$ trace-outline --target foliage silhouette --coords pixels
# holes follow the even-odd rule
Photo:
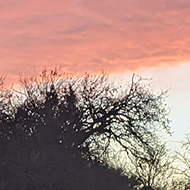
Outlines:
[[[154,154],[154,148],[150,139],[155,137],[155,130],[152,130],[153,127],[164,128],[168,133],[170,132],[169,123],[167,116],[168,111],[164,104],[165,92],[155,96],[150,90],[148,86],[141,84],[143,78],[132,78],[132,83],[125,89],[119,89],[108,82],[107,76],[103,74],[99,76],[90,76],[87,74],[78,78],[74,76],[61,77],[59,70],[57,68],[49,72],[45,70],[37,77],[21,77],[20,81],[22,85],[20,90],[11,90],[2,89],[1,93],[0,116],[0,148],[0,170],[2,171],[0,175],[0,190],[8,189],[12,190],[20,189],[89,189],[108,189],[113,190],[131,189],[138,184],[134,179],[129,179],[125,176],[120,176],[120,172],[110,168],[107,162],[101,160],[106,157],[109,161],[109,146],[114,143],[118,143],[128,154],[147,161],[151,159],[150,154]]]

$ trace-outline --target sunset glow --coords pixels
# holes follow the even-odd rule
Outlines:
[[[42,68],[48,67],[61,66],[64,72],[84,73],[86,71],[93,73],[104,71],[119,77],[128,75],[130,77],[133,72],[148,77],[152,77],[155,83],[155,87],[160,89],[171,88],[169,103],[175,133],[174,137],[178,139],[182,138],[184,133],[190,132],[190,102],[188,98],[190,91],[190,84],[189,80],[190,72],[190,0],[161,0],[157,1],[147,0],[103,0],[99,1],[91,0],[43,0],[39,1],[35,0],[31,1],[25,0],[10,0],[6,1],[0,0],[0,63],[1,69],[0,74],[4,74],[7,76],[6,83],[9,85],[15,82],[19,74],[31,72],[31,74],[38,71]]]

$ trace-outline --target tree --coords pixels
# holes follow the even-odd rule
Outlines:
[[[155,189],[160,190],[160,189],[165,190],[169,188],[170,187],[170,183],[172,179],[172,176],[174,172],[174,168],[173,168],[172,164],[174,160],[170,152],[168,148],[167,150],[165,143],[160,142],[155,139],[154,140],[154,151],[153,149],[151,153],[150,151],[149,159],[144,158],[140,157],[130,157],[130,164],[126,165],[126,172],[128,176],[132,176],[139,182],[140,186],[144,188],[148,187],[157,190]]]
[[[190,188],[190,134],[187,134],[185,139],[184,140],[180,142],[181,146],[180,149],[175,152],[176,164],[177,166],[175,172],[177,176],[176,180],[173,181],[173,189],[178,188],[176,189],[185,190],[189,190]]]
[[[165,104],[166,93],[154,94],[144,79],[133,75],[131,84],[128,84],[126,88],[119,88],[108,82],[108,77],[104,74],[97,76],[91,76],[87,74],[81,77],[71,76],[62,77],[57,68],[49,72],[45,70],[37,77],[21,77],[20,81],[22,85],[20,90],[13,89],[10,93],[14,98],[10,98],[12,102],[19,102],[11,107],[14,111],[10,111],[6,112],[6,117],[2,117],[1,134],[1,143],[4,143],[5,147],[2,151],[2,160],[1,169],[9,168],[7,175],[0,175],[6,181],[6,176],[13,176],[15,186],[12,189],[20,188],[20,184],[25,183],[23,187],[36,189],[41,188],[49,189],[65,185],[70,189],[74,188],[68,186],[73,184],[69,182],[72,177],[79,186],[84,178],[75,174],[78,172],[89,179],[89,175],[85,175],[87,165],[93,165],[100,162],[105,166],[110,162],[110,147],[114,144],[119,146],[124,149],[128,156],[133,156],[138,159],[150,161],[155,150],[154,144],[150,141],[156,137],[155,129],[164,129],[168,134],[170,130],[168,116],[168,110]],[[94,176],[89,181],[94,185]],[[78,163],[76,167],[72,167],[73,163]],[[11,189],[5,184],[5,189]],[[105,158],[106,162],[102,162],[102,158]],[[16,91],[18,96],[13,95]],[[18,181],[22,178],[22,183]],[[98,151],[95,150],[98,145]],[[86,187],[80,189],[87,189],[87,185]],[[92,171],[88,174],[92,175]],[[51,183],[46,182],[51,180]]]

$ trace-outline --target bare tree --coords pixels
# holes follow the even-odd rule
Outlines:
[[[185,190],[189,190],[190,188],[190,134],[187,134],[185,139],[184,140],[180,142],[181,146],[180,149],[179,149],[175,151],[176,165],[176,171],[175,169],[176,178],[173,182],[173,189],[178,188],[176,189]]]
[[[155,133],[155,129],[159,130],[164,129],[170,134],[170,131],[168,115],[169,111],[166,106],[165,102],[166,93],[162,92],[161,94],[155,95],[151,90],[147,84],[143,84],[144,80],[139,77],[135,78],[134,74],[132,78],[132,83],[128,85],[126,89],[119,89],[115,86],[111,86],[108,82],[106,77],[102,76],[94,78],[86,77],[81,82],[79,90],[77,93],[80,98],[79,106],[84,118],[83,126],[82,130],[85,130],[86,139],[93,136],[100,137],[100,139],[111,139],[118,143],[129,153],[135,155],[137,151],[142,152],[149,151],[150,139],[154,139]]]
[[[81,77],[74,77],[74,76],[62,78],[59,70],[55,69],[54,71],[50,71],[50,73],[45,69],[39,77],[26,77],[20,78],[23,87],[21,92],[19,93],[25,96],[25,104],[34,106],[35,107],[43,107],[49,96],[53,100],[57,100],[57,104],[61,105],[69,96],[73,102],[73,109],[78,110],[81,125],[77,127],[78,133],[81,133],[81,145],[87,146],[95,141],[95,139],[99,138],[99,140],[104,139],[113,140],[121,145],[129,153],[135,155],[137,148],[139,152],[145,152],[150,150],[150,139],[154,138],[155,134],[154,132],[156,127],[159,130],[165,129],[166,133],[170,133],[170,129],[168,115],[169,111],[165,103],[167,92],[162,92],[159,94],[154,94],[147,83],[147,81],[140,77],[133,75],[132,82],[124,89],[120,88],[109,83],[108,78],[109,77],[104,74],[97,76],[91,76],[87,74]],[[52,95],[56,95],[53,99]]]
[[[28,153],[30,159],[37,161],[42,153],[42,160],[48,160],[45,164],[49,163],[50,159],[58,159],[59,150],[68,150],[71,157],[75,157],[76,153],[80,152],[81,156],[92,161],[101,160],[109,162],[112,154],[111,147],[116,145],[126,152],[129,158],[134,157],[140,169],[143,164],[151,167],[148,162],[157,162],[164,153],[164,149],[156,147],[154,141],[157,135],[156,131],[160,131],[165,130],[166,133],[170,133],[170,129],[168,116],[169,110],[164,102],[168,92],[162,92],[159,94],[154,94],[149,84],[149,80],[133,75],[131,83],[128,83],[126,87],[119,87],[109,82],[108,76],[104,74],[96,76],[91,76],[87,74],[80,77],[69,75],[61,75],[60,70],[57,68],[51,71],[45,70],[37,77],[29,77],[27,76],[19,78],[22,85],[20,89],[13,89],[17,94],[14,98],[14,102],[20,102],[12,106],[16,111],[7,113],[9,120],[3,119],[5,127],[9,129],[7,139],[10,139],[7,145],[9,152],[4,150],[4,154],[11,155],[14,150],[16,156],[11,158],[11,162],[17,160],[21,164],[24,158],[15,151],[17,146],[23,145],[23,154]],[[154,167],[155,176],[160,171],[157,163]],[[48,151],[39,147],[52,147]],[[56,148],[55,154],[52,158],[53,147]],[[41,171],[41,175],[45,175],[47,178],[47,173]],[[36,171],[42,166],[36,165]],[[145,183],[154,183],[149,181]],[[162,168],[164,163],[161,163]]]
[[[135,177],[139,182],[141,187],[150,187],[153,189],[163,189],[161,190],[167,189],[170,187],[170,183],[172,179],[172,176],[174,172],[174,169],[172,165],[173,161],[173,157],[171,155],[171,151],[169,151],[166,147],[165,143],[161,142],[158,142],[157,139],[154,139],[154,151],[153,149],[151,153],[150,151],[149,159],[146,159],[146,157],[142,158],[136,157],[132,157],[130,158],[130,162],[131,164],[126,165],[126,173]]]

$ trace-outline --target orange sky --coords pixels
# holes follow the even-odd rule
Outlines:
[[[189,0],[161,0],[157,1],[147,0],[103,0],[99,1],[95,0],[17,0],[8,0],[6,1],[0,0],[0,59],[1,73],[7,74],[10,81],[12,75],[19,75],[17,73],[38,70],[39,67],[47,67],[57,65],[61,65],[63,69],[70,72],[99,71],[103,70],[112,72],[131,71],[135,71],[140,68],[159,67],[165,65],[175,65],[182,62],[188,62],[190,58],[190,4]]]
[[[171,98],[169,102],[172,109],[172,119],[174,122],[175,135],[182,137],[184,132],[190,132],[190,103],[189,99],[190,89],[190,84],[189,80],[190,72],[190,0],[84,0],[0,0],[0,65],[1,69],[0,74],[7,74],[7,84],[14,83],[19,74],[24,73],[38,71],[42,68],[47,67],[62,66],[62,69],[67,72],[91,72],[108,71],[112,73],[117,73],[116,77],[134,72],[147,76],[153,77],[155,81],[161,89],[167,87],[171,88]]]

